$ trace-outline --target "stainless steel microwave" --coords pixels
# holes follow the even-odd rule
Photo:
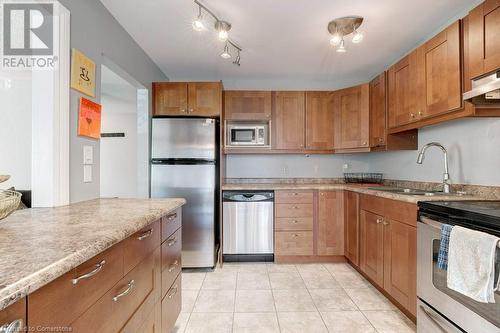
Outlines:
[[[246,147],[250,146],[261,147],[270,147],[270,132],[269,130],[270,126],[269,122],[262,123],[238,122],[232,123],[226,123],[226,147]]]

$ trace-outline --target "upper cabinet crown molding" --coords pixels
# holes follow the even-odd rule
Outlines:
[[[153,82],[153,116],[192,116],[215,117],[220,116],[222,107],[222,86],[221,82]]]

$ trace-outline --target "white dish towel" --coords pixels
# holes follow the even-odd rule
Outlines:
[[[495,291],[499,289],[500,278],[495,281],[495,257],[499,241],[498,237],[485,233],[465,228],[458,226],[454,226],[450,235],[448,259],[447,282],[447,287],[480,302],[487,303],[495,303],[494,295]]]

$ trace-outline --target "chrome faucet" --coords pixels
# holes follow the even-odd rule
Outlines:
[[[434,146],[440,148],[444,154],[444,164],[443,185],[443,192],[446,193],[450,193],[450,183],[449,181],[450,179],[448,167],[448,162],[447,151],[445,147],[441,144],[436,142],[432,142],[423,146],[418,156],[417,163],[422,165],[426,151],[429,147]]]

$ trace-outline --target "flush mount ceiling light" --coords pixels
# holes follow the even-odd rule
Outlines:
[[[334,46],[338,46],[336,51],[340,53],[346,53],[344,38],[352,33],[352,43],[359,43],[363,40],[363,35],[358,30],[363,21],[363,17],[357,16],[348,16],[335,19],[329,22],[328,27],[328,31],[332,36],[330,40],[330,44]]]
[[[192,25],[193,29],[199,32],[205,30],[205,25],[203,21],[203,16],[204,12],[214,20],[214,27],[220,41],[225,42],[224,51],[219,55],[226,60],[231,58],[230,48],[237,52],[237,57],[232,63],[240,67],[241,58],[240,53],[242,52],[242,48],[229,38],[229,32],[231,28],[231,24],[228,22],[220,19],[210,10],[206,6],[202,4],[197,0],[194,0],[194,2],[198,7],[198,16],[193,20]]]

